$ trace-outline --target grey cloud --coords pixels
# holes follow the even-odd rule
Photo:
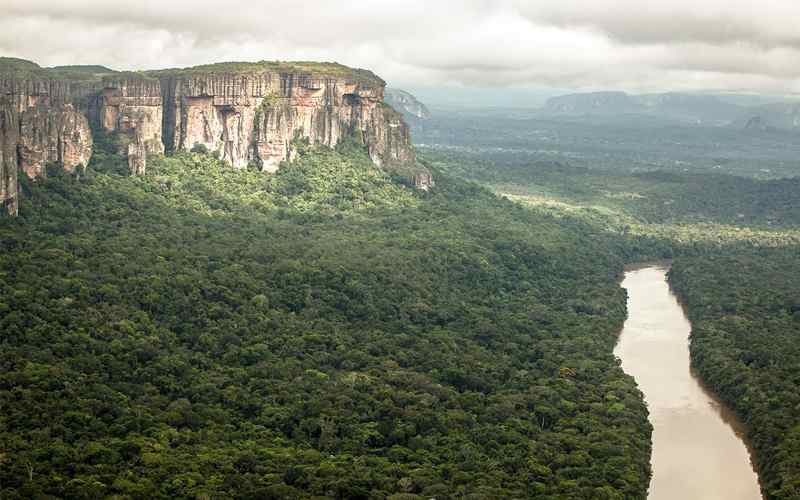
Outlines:
[[[520,13],[535,22],[570,28],[593,29],[625,44],[646,44],[682,42],[705,43],[714,45],[736,43],[749,44],[763,48],[788,47],[800,48],[800,32],[795,28],[800,15],[800,3],[790,0],[683,0],[657,1],[627,0],[563,0],[555,2],[516,0],[515,5]]]
[[[165,29],[175,33],[189,33],[198,39],[227,37],[238,34],[248,34],[287,40],[310,45],[348,40],[354,42],[411,37],[416,30],[429,32],[447,27],[448,23],[468,22],[471,16],[488,8],[489,3],[481,1],[463,2],[469,8],[453,11],[447,8],[447,2],[440,3],[417,0],[398,2],[383,0],[363,0],[359,2],[332,2],[320,0],[274,0],[258,2],[251,0],[228,0],[224,2],[207,0],[142,0],[138,2],[108,2],[104,0],[3,0],[11,3],[4,7],[4,16],[34,17],[81,22],[85,24],[120,26],[132,26],[151,29]]]
[[[335,2],[324,0],[216,1],[206,0],[141,0],[137,2],[108,2],[104,0],[3,0],[3,15],[0,19],[0,54],[29,58],[46,65],[81,63],[98,63],[121,69],[134,69],[185,66],[223,60],[310,59],[334,61],[372,69],[392,83],[397,85],[566,86],[585,88],[626,88],[647,90],[709,88],[740,90],[800,91],[800,37],[792,22],[800,17],[800,5],[791,0],[763,0],[760,10],[753,9],[751,0],[678,0],[663,1],[621,0],[561,1],[485,0],[430,0]]]

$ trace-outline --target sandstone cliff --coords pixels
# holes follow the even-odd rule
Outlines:
[[[348,134],[357,134],[377,166],[410,176],[419,189],[427,190],[434,184],[429,172],[417,165],[407,126],[401,115],[384,103],[385,82],[370,72],[327,63],[226,63],[185,69],[132,73],[109,72],[97,67],[47,70],[27,61],[0,58],[0,200],[10,214],[17,211],[17,178],[19,171],[32,178],[43,176],[47,164],[57,164],[69,171],[88,163],[92,151],[93,131],[110,135],[128,160],[132,174],[145,174],[147,156],[204,146],[237,169],[253,164],[265,172],[274,172],[282,161],[292,158],[296,138],[332,147]]]
[[[385,92],[385,100],[388,104],[408,118],[414,120],[426,120],[431,118],[431,113],[425,104],[418,100],[415,96],[408,92],[400,89],[392,88],[387,88]]]
[[[20,80],[3,75],[0,79],[0,168],[0,200],[8,213],[16,214],[18,208],[17,179],[20,171],[32,178],[45,175],[46,164],[54,163],[69,171],[88,163],[92,150],[92,136],[86,112],[73,99],[73,86],[68,82],[52,80]]]

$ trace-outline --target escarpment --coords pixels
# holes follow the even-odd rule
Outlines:
[[[80,165],[86,165],[91,157],[93,140],[86,112],[88,108],[73,100],[73,88],[68,82],[19,80],[2,78],[0,82],[0,201],[8,213],[16,214],[18,207],[18,191],[17,180],[20,172],[32,178],[45,175],[46,164],[54,163],[71,172]]]
[[[31,178],[44,176],[50,163],[70,171],[87,164],[92,154],[93,134],[105,134],[127,160],[132,174],[144,175],[148,156],[202,147],[238,169],[253,166],[265,172],[275,172],[281,163],[294,157],[296,140],[333,147],[351,133],[361,140],[374,163],[385,170],[410,177],[417,188],[427,190],[434,184],[429,172],[417,164],[408,128],[401,115],[384,103],[385,82],[370,72],[327,63],[226,63],[186,69],[130,73],[112,72],[94,73],[44,69],[25,61],[0,58],[0,197],[6,211],[15,215],[18,209],[17,179],[21,172]]]

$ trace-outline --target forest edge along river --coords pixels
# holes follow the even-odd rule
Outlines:
[[[659,263],[627,267],[622,285],[628,291],[628,316],[614,352],[621,360],[623,370],[635,379],[647,402],[653,427],[652,476],[648,500],[757,500],[762,498],[757,475],[753,468],[751,453],[743,439],[743,427],[734,414],[704,387],[691,370],[689,348],[690,324],[680,304],[667,283],[668,264]]]

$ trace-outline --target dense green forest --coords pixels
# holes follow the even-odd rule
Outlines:
[[[723,174],[656,170],[637,172],[610,172],[551,161],[518,162],[501,160],[494,156],[478,155],[446,150],[429,150],[425,156],[431,163],[452,174],[485,184],[497,192],[537,200],[559,200],[587,207],[601,207],[612,210],[620,216],[647,224],[695,224],[712,223],[743,227],[771,229],[782,228],[795,228],[800,225],[800,177],[760,180],[746,177]]]
[[[495,108],[432,107],[432,117],[419,124],[414,123],[413,138],[423,151],[445,151],[492,159],[504,163],[530,164],[537,161],[554,162],[608,172],[637,172],[659,170],[680,173],[722,173],[765,179],[773,179],[797,175],[800,164],[800,142],[795,131],[745,129],[742,125],[725,126],[691,125],[653,117],[627,115],[619,117],[578,116],[566,117],[543,116],[539,111],[519,107]]]
[[[693,325],[691,345],[692,362],[703,379],[718,394],[742,417],[755,450],[763,488],[768,499],[800,499],[800,262],[798,248],[740,251],[708,257],[684,257],[676,260],[669,275],[671,284],[685,303]]]
[[[670,275],[672,285],[686,303],[693,328],[691,347],[692,363],[704,381],[742,418],[754,448],[765,495],[769,499],[800,499],[800,301],[800,180],[796,178],[762,180],[721,174],[656,170],[639,172],[603,171],[550,161],[521,161],[498,155],[460,151],[449,148],[428,148],[422,156],[442,171],[482,183],[499,194],[538,210],[582,221],[596,228],[616,235],[624,244],[628,261],[650,256],[676,258]]]
[[[428,151],[422,156],[432,165],[449,174],[481,183],[500,195],[538,210],[579,219],[601,231],[614,233],[625,245],[627,259],[644,259],[671,258],[678,255],[701,255],[738,248],[800,246],[800,180],[793,178],[766,180],[720,174],[682,173],[659,170],[635,173],[607,172],[551,162],[508,163],[489,155],[466,154],[445,150]]]
[[[347,140],[335,150],[301,144],[299,158],[272,175],[233,169],[201,150],[150,159],[146,177],[132,177],[108,140],[99,134],[91,165],[73,175],[51,168],[47,179],[23,180],[21,216],[0,221],[0,498],[350,498],[406,500],[432,498],[644,499],[650,478],[650,426],[642,395],[611,353],[626,314],[625,295],[618,282],[625,263],[676,257],[670,280],[687,303],[693,324],[692,360],[705,380],[741,415],[750,431],[769,498],[797,498],[800,473],[798,310],[800,190],[796,179],[759,180],[711,173],[601,171],[550,161],[526,162],[444,148],[426,148],[421,156],[438,180],[432,193],[419,192],[375,167],[358,143]]]
[[[0,498],[337,498],[360,499],[468,498],[643,499],[649,482],[650,426],[641,394],[611,353],[625,315],[625,295],[617,281],[629,251],[618,237],[579,218],[521,206],[440,171],[433,193],[417,193],[374,167],[364,152],[350,143],[337,151],[310,147],[274,176],[231,169],[209,156],[192,152],[151,160],[145,177],[128,177],[100,140],[91,165],[77,177],[53,171],[47,180],[25,182],[20,218],[0,220]]]

